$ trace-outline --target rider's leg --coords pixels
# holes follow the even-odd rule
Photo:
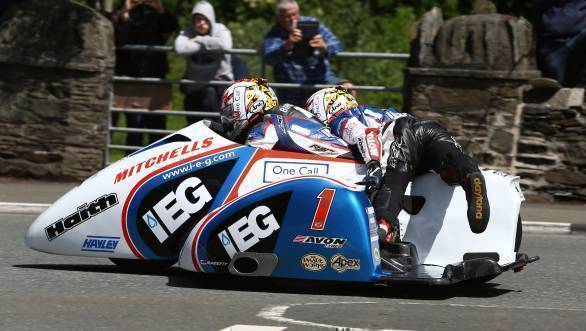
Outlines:
[[[432,167],[442,178],[449,185],[461,185],[465,192],[468,206],[467,212],[467,216],[471,230],[475,233],[481,233],[486,229],[490,216],[490,207],[486,192],[486,182],[477,164],[473,159],[462,152],[459,145],[450,136],[449,138],[438,140],[429,146],[426,150],[425,157],[426,161],[432,163]]]

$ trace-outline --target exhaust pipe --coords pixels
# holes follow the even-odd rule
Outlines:
[[[229,273],[241,276],[250,276],[254,277],[263,276],[270,276],[274,270],[278,262],[278,258],[275,254],[271,253],[238,252],[233,257],[228,267]]]

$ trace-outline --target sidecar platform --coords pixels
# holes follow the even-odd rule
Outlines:
[[[487,281],[506,271],[511,270],[518,272],[522,270],[525,265],[539,260],[538,256],[530,257],[522,253],[517,253],[515,262],[502,266],[497,263],[492,257],[480,257],[470,258],[455,264],[450,264],[445,267],[434,265],[425,265],[419,264],[416,248],[412,243],[401,243],[387,244],[381,251],[381,255],[384,272],[390,273],[390,275],[379,279],[379,283],[391,284],[448,285],[471,280],[476,280],[480,282]]]

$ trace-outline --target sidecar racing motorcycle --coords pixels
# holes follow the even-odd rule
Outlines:
[[[183,269],[196,272],[301,279],[382,283],[407,283],[441,285],[471,280],[486,281],[508,270],[518,271],[537,259],[518,252],[522,234],[519,210],[524,198],[519,186],[519,178],[497,171],[483,170],[492,209],[488,226],[483,233],[472,233],[466,217],[466,201],[463,189],[446,185],[437,175],[430,173],[416,178],[409,186],[404,201],[405,210],[400,213],[401,239],[397,244],[380,246],[373,208],[360,183],[365,173],[365,166],[351,159],[258,149],[234,143],[211,129],[209,121],[199,121],[106,167],[63,196],[38,217],[26,232],[25,241],[30,248],[47,253],[108,258],[120,266],[166,268],[176,263]],[[316,142],[316,148],[331,150],[332,156],[346,155],[349,151]]]

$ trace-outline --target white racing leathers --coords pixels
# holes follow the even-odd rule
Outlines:
[[[388,157],[386,151],[390,151],[390,145],[394,139],[394,135],[392,133],[395,122],[398,118],[409,116],[408,114],[400,113],[393,108],[385,109],[379,109],[374,107],[362,105],[349,111],[336,113],[330,120],[330,127],[332,132],[343,139],[348,144],[357,146],[364,161],[367,163],[374,160],[385,164]]]
[[[305,153],[328,157],[354,159],[348,144],[342,139],[331,133],[329,129],[316,119],[307,111],[299,107],[289,104],[282,104],[265,114],[262,121],[253,126],[249,131],[245,141],[246,145],[266,149]]]

